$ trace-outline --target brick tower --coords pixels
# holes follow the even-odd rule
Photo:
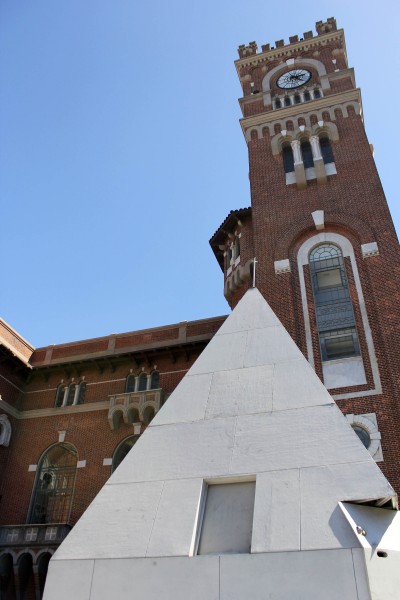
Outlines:
[[[209,242],[224,273],[224,294],[233,308],[250,285],[253,257],[257,258],[256,285],[288,330],[393,486],[400,492],[400,442],[398,433],[400,422],[400,328],[398,317],[400,294],[400,270],[398,242],[363,122],[361,92],[356,86],[353,68],[348,67],[343,29],[337,29],[335,18],[316,23],[316,37],[311,31],[289,38],[289,45],[282,40],[262,46],[260,53],[255,42],[240,46],[236,67],[244,95],[239,101],[243,115],[241,125],[249,151],[251,207],[232,210]]]

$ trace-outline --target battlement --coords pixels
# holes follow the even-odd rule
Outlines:
[[[285,44],[284,39],[275,41],[275,47],[268,43],[261,46],[261,52],[263,53],[297,43],[306,40],[312,39],[314,35],[312,31],[303,32],[303,37],[299,39],[299,35],[289,36],[289,44]],[[331,17],[324,21],[317,21],[315,27],[318,36],[337,31],[336,18]],[[254,40],[247,45],[240,45],[238,49],[239,57],[241,58],[245,58],[258,53],[258,46]]]

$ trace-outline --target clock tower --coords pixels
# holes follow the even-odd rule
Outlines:
[[[253,257],[257,259],[256,285],[290,333],[392,485],[400,492],[400,325],[398,316],[400,297],[400,267],[398,242],[364,126],[360,89],[356,85],[354,71],[348,64],[343,30],[338,28],[334,18],[316,23],[316,34],[310,31],[271,44],[263,44],[260,51],[255,42],[240,46],[236,69],[244,92],[239,101],[243,116],[240,122],[249,153],[251,207],[232,210],[209,242],[224,273],[224,294],[232,308],[252,283]]]

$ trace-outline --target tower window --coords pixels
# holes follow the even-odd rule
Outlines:
[[[286,96],[284,100],[285,107],[286,106],[291,106],[291,102],[290,97]]]
[[[323,360],[332,360],[354,356],[360,354],[357,336],[355,328],[350,328],[348,329],[338,330],[320,333],[320,338],[321,352]]]
[[[304,94],[304,100],[306,101],[310,101],[311,99],[310,91],[309,93],[307,90]]]
[[[355,324],[355,319],[346,277],[341,250],[333,244],[323,244],[318,246],[311,252],[309,260],[316,314],[322,360],[327,361],[359,355],[360,349]]]
[[[296,105],[297,104],[301,103],[301,99],[299,95],[297,93],[294,97],[294,101]]]
[[[313,156],[310,142],[306,141],[305,141],[301,143],[301,151],[303,160],[304,168],[309,168],[314,166]]]
[[[290,145],[287,145],[283,147],[282,152],[284,165],[284,169],[285,173],[289,173],[294,171],[294,158],[292,149]]]
[[[314,92],[314,99],[317,99],[321,97],[321,93],[319,89],[315,89]]]
[[[280,109],[281,107],[281,103],[280,99],[277,99],[275,102],[275,107],[276,109]]]
[[[334,158],[332,148],[330,142],[330,140],[326,137],[322,137],[324,138],[320,138],[320,144],[322,157],[325,164],[334,162]]]

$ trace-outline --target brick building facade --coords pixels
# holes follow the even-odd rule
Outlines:
[[[397,239],[363,124],[360,90],[356,87],[353,69],[348,67],[343,33],[332,18],[316,24],[317,36],[310,32],[260,48],[254,43],[240,47],[236,67],[243,90],[241,125],[249,151],[251,207],[232,210],[209,242],[224,273],[224,294],[233,308],[251,284],[256,256],[256,284],[339,405],[395,489],[400,491],[398,426],[400,421],[400,365],[398,309],[400,268]],[[1,599],[41,598],[49,558],[123,457],[221,325],[225,317],[215,318],[36,349],[5,323],[0,321],[0,467],[1,471],[0,562]]]

